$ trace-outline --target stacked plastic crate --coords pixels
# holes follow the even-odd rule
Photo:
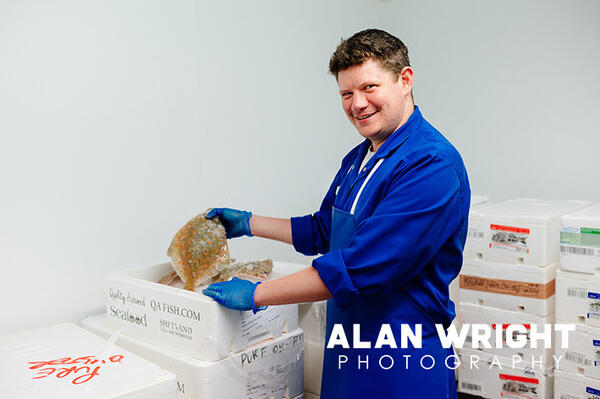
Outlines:
[[[561,217],[560,250],[561,248],[560,269],[557,273],[556,284],[556,324],[575,324],[576,331],[570,333],[567,347],[563,348],[559,343],[560,336],[557,334],[555,341],[555,357],[559,359],[555,373],[555,399],[583,399],[600,398],[600,202],[591,206]]]
[[[318,399],[320,394],[324,351],[325,342],[326,316],[327,301],[319,301],[319,302],[299,304],[299,324],[304,333],[304,399]]]
[[[469,346],[474,340],[470,333],[463,348],[458,350],[461,361],[459,372],[459,391],[489,398],[504,398],[509,397],[551,399],[553,394],[553,366],[552,347],[544,348],[544,342],[536,340],[537,347],[533,347],[530,340],[531,328],[535,324],[538,333],[545,332],[546,324],[554,323],[555,279],[560,255],[559,250],[560,216],[590,205],[588,201],[572,201],[525,199],[516,199],[493,204],[473,210],[471,214],[472,228],[479,228],[481,239],[474,242],[470,249],[475,256],[465,259],[460,278],[460,303],[458,315],[460,327],[477,324],[486,325],[491,333],[485,344]],[[521,336],[525,345],[517,348],[509,347],[506,342],[518,340],[516,335]],[[553,337],[550,329],[545,336]]]
[[[177,380],[177,398],[184,399],[243,398],[247,399],[270,398],[280,399],[302,397],[303,391],[303,332],[298,326],[298,305],[272,306],[258,313],[236,311],[224,308],[211,299],[201,294],[156,283],[161,276],[173,269],[169,263],[152,266],[130,269],[112,273],[107,278],[107,313],[83,320],[84,327],[105,338],[112,337],[118,345],[174,373]],[[275,278],[298,271],[305,266],[276,262],[270,278]]]

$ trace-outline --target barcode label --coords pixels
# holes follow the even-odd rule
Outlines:
[[[481,385],[476,384],[462,381],[464,382],[461,382],[461,388],[464,389],[474,391],[478,391],[478,392],[482,391],[482,389]]]
[[[582,398],[578,397],[568,394],[561,394],[560,398],[558,399],[580,399]]]
[[[477,239],[483,239],[484,237],[484,232],[472,229],[469,229],[468,234],[468,238]]]
[[[566,254],[572,254],[588,256],[595,256],[595,249],[592,248],[578,247],[566,245],[561,245],[560,248],[561,253]]]
[[[593,362],[589,359],[587,359],[584,355],[574,352],[567,352],[565,355],[565,359],[579,365],[590,366],[592,366]]]
[[[588,293],[587,289],[575,287],[569,287],[567,291],[567,295],[571,297],[576,297],[584,299],[588,299]]]

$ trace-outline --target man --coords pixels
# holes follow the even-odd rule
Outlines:
[[[296,250],[307,255],[324,254],[313,261],[312,266],[290,276],[258,284],[238,279],[209,286],[204,292],[225,306],[240,310],[260,310],[262,306],[328,299],[326,339],[330,337],[334,325],[341,326],[352,344],[355,324],[360,327],[360,341],[372,343],[368,349],[336,345],[325,350],[321,398],[456,398],[453,361],[447,361],[453,350],[442,348],[434,324],[449,325],[454,316],[454,304],[449,300],[448,285],[458,275],[462,262],[462,251],[466,237],[470,192],[467,176],[461,157],[454,147],[422,117],[412,98],[413,72],[409,64],[408,50],[399,39],[381,30],[369,29],[358,33],[340,43],[330,60],[330,72],[337,78],[344,113],[365,140],[347,154],[318,211],[312,215],[287,219],[269,218],[227,208],[215,208],[207,217],[218,216],[225,226],[228,236],[254,235],[293,244]],[[388,324],[397,338],[404,324],[416,332],[421,324],[422,348],[405,345],[375,347],[383,324]]]

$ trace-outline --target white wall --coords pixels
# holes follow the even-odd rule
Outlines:
[[[317,209],[344,152],[360,140],[341,113],[334,79],[326,73],[329,56],[341,38],[377,23],[377,1],[249,1],[98,1],[62,0],[44,1],[0,0],[0,245],[2,273],[0,334],[67,321],[77,321],[104,309],[104,275],[116,269],[167,262],[166,250],[173,235],[188,219],[212,206],[234,206],[273,216],[301,215]],[[308,263],[308,259],[295,253],[291,247],[258,239],[245,238],[231,241],[232,256],[248,259],[266,257]]]
[[[421,106],[425,116],[445,134],[460,150],[468,169],[473,193],[489,194],[495,200],[523,197],[535,197],[561,199],[600,199],[600,185],[598,181],[598,156],[600,148],[600,52],[600,2],[592,0],[559,1],[531,0],[482,1],[474,0],[443,1],[422,0],[418,2],[402,1],[387,1],[381,3],[384,10],[382,26],[394,32],[408,44],[415,72],[415,102]]]
[[[416,73],[415,98],[426,116],[458,146],[470,171],[473,192],[489,194],[496,200],[525,196],[600,199],[596,176],[595,155],[600,143],[596,121],[600,87],[598,2],[577,0],[549,6],[544,2],[417,1],[222,1],[38,1],[0,0],[0,247],[4,280],[0,293],[2,308],[0,334],[67,321],[76,321],[103,310],[103,278],[109,271],[167,261],[166,249],[174,233],[189,218],[211,206],[233,206],[272,216],[300,215],[317,209],[343,154],[361,140],[342,114],[334,79],[327,74],[328,59],[340,39],[366,27],[381,26],[400,36],[409,47]],[[292,261],[309,262],[286,245],[242,237],[231,242],[232,256],[249,259],[265,257]]]

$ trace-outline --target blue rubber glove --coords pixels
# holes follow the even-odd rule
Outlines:
[[[226,229],[226,238],[234,238],[244,236],[252,237],[253,235],[250,228],[250,219],[252,216],[252,212],[238,210],[229,208],[213,208],[207,213],[206,218],[211,219],[217,216]]]
[[[266,308],[266,306],[256,307],[254,301],[254,293],[259,283],[261,282],[253,283],[251,281],[240,279],[235,276],[232,280],[223,282],[214,283],[210,285],[202,291],[203,294],[212,298],[220,304],[231,309],[243,311],[251,310],[255,313]]]

